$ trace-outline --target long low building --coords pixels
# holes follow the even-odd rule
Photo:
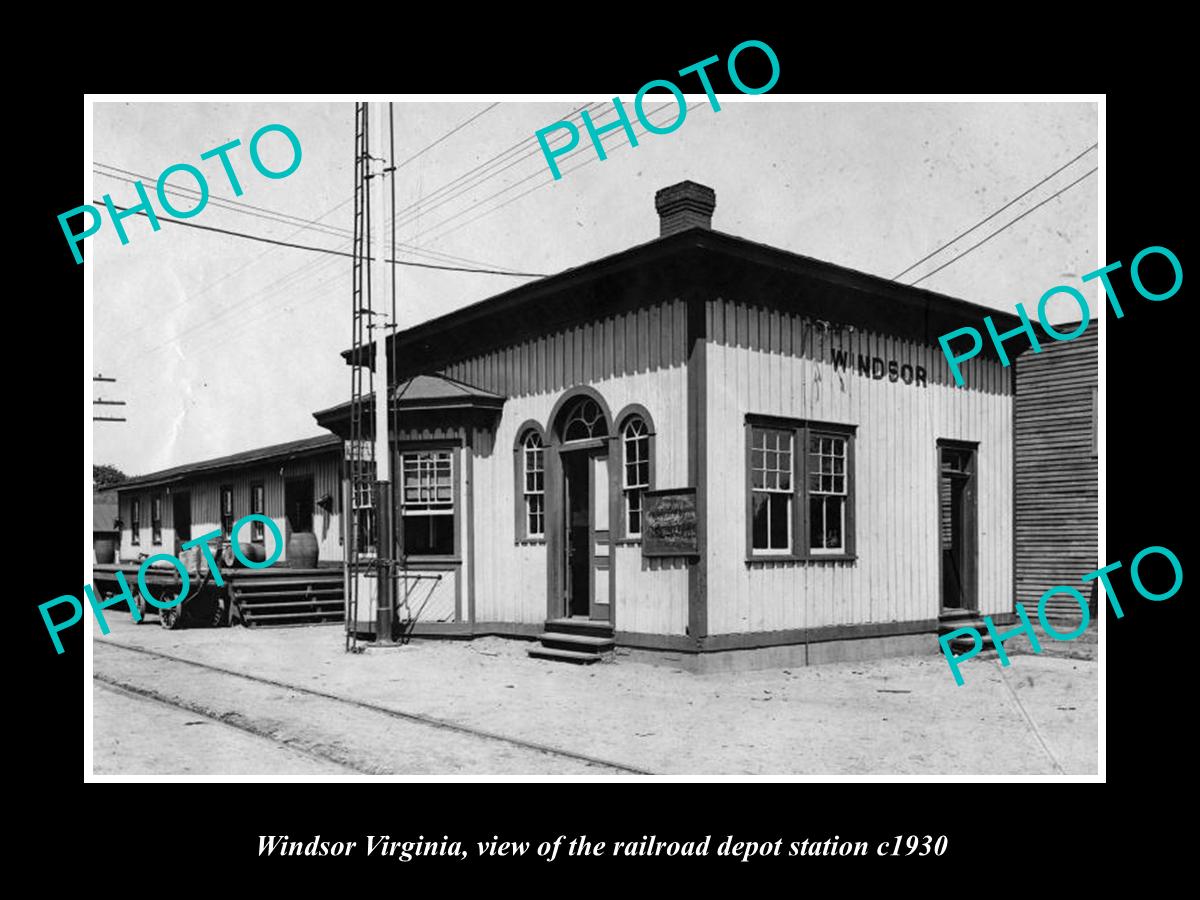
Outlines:
[[[417,633],[540,635],[540,655],[580,661],[615,645],[671,654],[698,668],[781,662],[795,664],[863,655],[934,651],[939,626],[983,613],[1005,622],[1013,612],[1013,369],[1001,365],[990,346],[963,366],[965,385],[956,387],[936,338],[989,315],[1002,332],[1020,325],[1016,316],[711,230],[715,193],[687,181],[657,192],[661,237],[423,323],[389,337],[397,371],[389,394],[399,426],[390,435],[396,542],[387,555],[399,561],[401,574],[440,575],[426,587],[400,592],[424,597]],[[318,422],[342,438],[350,438],[350,404],[314,413]],[[351,627],[371,631],[373,616],[368,609]]]
[[[155,613],[163,627],[174,628],[186,619],[220,625],[237,619],[249,625],[339,622],[344,620],[344,590],[342,510],[343,451],[340,439],[326,435],[255,449],[130,478],[117,487],[119,539],[115,561],[99,560],[92,575],[97,589],[108,595],[118,592],[117,571],[124,573],[144,614]],[[216,559],[225,584],[219,587],[202,573],[209,567],[199,565],[190,581],[190,593],[177,608],[160,612],[145,604],[134,581],[143,561],[160,554],[180,556],[182,543],[217,531],[227,540],[237,520],[250,513],[265,515],[275,524],[284,543],[278,547],[271,529],[262,522],[249,521],[234,538],[250,560],[267,560],[280,553],[270,567],[259,570],[243,567],[223,553]],[[156,566],[145,574],[156,598],[177,597],[182,587],[180,575],[169,564]]]
[[[340,565],[343,559],[343,536],[341,531],[342,441],[328,434],[242,452],[129,478],[118,486],[120,531],[119,559],[128,561],[159,553],[178,554],[182,543],[218,529],[227,537],[236,521],[248,513],[264,514],[275,522],[284,541],[279,561],[286,565],[297,551],[295,536],[312,534],[319,564]],[[269,558],[276,550],[274,537],[265,524],[251,522],[238,537],[239,542],[255,544]],[[311,558],[311,546],[300,550]]]

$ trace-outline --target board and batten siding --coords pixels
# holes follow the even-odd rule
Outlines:
[[[547,619],[547,543],[518,541],[515,531],[516,491],[513,456],[519,426],[533,419],[548,435],[553,407],[567,389],[587,384],[600,393],[613,417],[635,402],[648,410],[655,428],[655,488],[687,487],[686,304],[675,300],[574,325],[449,365],[441,371],[446,376],[507,397],[491,448],[477,452],[473,460],[473,492],[475,539],[474,580],[476,622],[539,624]],[[684,634],[688,622],[688,567],[680,560],[643,560],[638,544],[615,547],[612,576],[615,581],[614,626],[621,631],[655,634]]]
[[[938,438],[978,442],[978,596],[980,613],[994,614],[1012,611],[1012,462],[1010,373],[995,360],[976,357],[964,365],[965,388],[955,388],[941,350],[930,346],[730,300],[707,302],[706,393],[707,507],[716,512],[707,521],[707,610],[709,634],[771,631],[836,625],[936,620],[940,611],[938,508],[939,484]],[[851,561],[746,561],[746,475],[745,420],[747,413],[856,425],[854,481],[857,559]],[[859,374],[859,355],[925,368],[927,386]],[[846,352],[846,368],[833,368],[833,351]]]
[[[175,549],[172,495],[168,491],[168,486],[118,492],[118,515],[122,523],[117,557],[118,561],[136,561],[142,554],[149,556],[162,553],[173,554]],[[152,544],[151,503],[153,496],[161,496],[163,501],[162,538],[158,544]],[[132,502],[135,497],[141,501],[139,545],[132,544]]]
[[[135,560],[140,553],[174,553],[174,534],[173,499],[178,492],[188,491],[191,497],[191,534],[195,537],[220,529],[220,489],[224,484],[232,487],[233,517],[234,522],[251,511],[251,485],[262,482],[264,489],[264,513],[274,521],[285,539],[279,562],[286,561],[288,530],[285,511],[284,489],[287,478],[313,476],[313,529],[319,543],[319,562],[340,562],[343,558],[341,539],[340,511],[342,506],[341,453],[335,452],[318,456],[224,472],[213,473],[165,486],[120,493],[120,508],[123,525],[120,551],[122,560]],[[150,498],[157,493],[164,497],[163,540],[151,550],[149,511]],[[135,496],[142,500],[141,546],[131,545],[130,522],[131,499]],[[275,543],[271,531],[264,527],[264,546],[268,558],[274,553]],[[333,504],[329,513],[314,503],[328,492],[333,498]],[[249,541],[249,523],[239,536],[241,542]]]
[[[1016,597],[1032,615],[1043,593],[1056,585],[1076,586],[1087,598],[1091,589],[1081,586],[1080,579],[1103,564],[1098,558],[1098,439],[1097,430],[1098,342],[1097,323],[1093,320],[1083,334],[1069,342],[1042,340],[1040,354],[1027,351],[1017,359],[1015,379],[1016,511]],[[1078,604],[1069,597],[1055,597],[1049,606],[1078,617]],[[1072,327],[1056,326],[1058,332],[1069,333]]]

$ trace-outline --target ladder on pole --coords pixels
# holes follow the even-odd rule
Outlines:
[[[355,104],[355,164],[352,283],[352,334],[350,436],[345,453],[349,486],[349,515],[347,519],[347,585],[346,652],[360,652],[358,631],[360,600],[360,572],[373,569],[378,555],[376,511],[374,507],[375,481],[374,444],[365,427],[365,408],[374,391],[374,373],[370,358],[373,309],[367,261],[370,237],[367,180],[369,176],[368,129],[368,103]]]

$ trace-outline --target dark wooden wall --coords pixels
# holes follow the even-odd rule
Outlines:
[[[1098,563],[1098,459],[1094,435],[1094,395],[1098,382],[1097,322],[1092,321],[1083,335],[1067,343],[1046,339],[1039,354],[1024,352],[1016,362],[1015,424],[1015,476],[1016,598],[1034,618],[1039,599],[1047,589],[1059,585],[1074,586],[1091,599],[1091,590],[1080,582],[1081,576],[1097,569]],[[1077,604],[1068,597],[1056,596],[1047,608],[1075,618],[1079,615]],[[1059,332],[1071,332],[1071,327],[1057,326]]]

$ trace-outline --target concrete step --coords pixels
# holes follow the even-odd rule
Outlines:
[[[571,650],[540,647],[528,649],[528,655],[533,658],[544,659],[553,661],[568,662],[576,664],[590,664],[600,660],[599,654],[592,652],[583,652]]]
[[[583,617],[568,617],[556,619],[547,620],[545,624],[546,632],[552,632],[593,636],[611,638],[615,631],[609,622],[591,620]]]
[[[561,649],[576,649],[581,651],[602,652],[612,649],[616,643],[612,637],[602,637],[594,635],[546,631],[538,637],[544,646],[563,645]]]

